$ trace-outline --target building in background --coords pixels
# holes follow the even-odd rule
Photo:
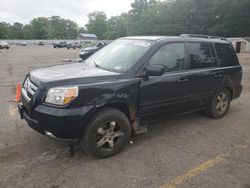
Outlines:
[[[98,37],[94,34],[80,33],[78,37],[78,39],[83,40],[97,40]]]
[[[232,44],[235,49],[237,53],[250,53],[250,37],[243,37],[241,38],[227,38],[228,41],[232,42]]]

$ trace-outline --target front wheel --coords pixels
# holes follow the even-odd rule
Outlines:
[[[217,119],[224,117],[227,113],[229,109],[231,100],[231,96],[229,91],[227,89],[223,89],[215,94],[207,110],[206,109],[206,114],[210,117]]]
[[[122,150],[126,146],[130,139],[131,135],[131,127],[130,122],[127,117],[124,113],[116,109],[112,108],[106,108],[102,110],[92,118],[84,132],[82,139],[82,145],[86,152],[91,155],[99,158],[103,158],[112,156],[116,154]]]

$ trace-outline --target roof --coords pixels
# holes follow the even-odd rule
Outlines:
[[[127,39],[142,40],[149,40],[154,41],[159,40],[163,38],[166,38],[168,36],[130,36],[128,37],[123,37],[123,39]]]
[[[250,37],[244,37],[244,39],[248,41],[249,43],[250,41]]]
[[[242,41],[246,42],[250,42],[250,37],[237,37],[235,38],[226,38],[230,41],[235,41],[242,42]]]
[[[197,37],[184,35],[182,36],[135,36],[123,37],[122,39],[142,40],[159,41],[163,41],[161,40],[168,41],[186,41],[203,42],[208,42],[225,43],[229,43],[228,41],[221,37],[217,38],[216,37],[212,38],[207,38]]]

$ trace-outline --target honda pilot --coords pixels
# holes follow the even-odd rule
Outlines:
[[[134,133],[146,132],[148,123],[162,116],[169,115],[177,115],[189,112],[204,111],[208,116],[216,119],[224,117],[228,111],[232,100],[238,98],[242,91],[242,70],[235,52],[231,44],[223,38],[209,36],[193,35],[186,35],[172,37],[153,36],[127,37],[117,39],[91,56],[83,62],[71,63],[33,70],[27,75],[22,86],[22,96],[18,106],[21,118],[25,119],[30,127],[44,135],[62,140],[76,140],[88,154],[101,158],[108,157],[116,154],[124,148]]]

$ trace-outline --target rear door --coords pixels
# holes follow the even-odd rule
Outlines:
[[[219,67],[215,55],[212,44],[203,42],[188,42],[188,55],[189,63],[188,67],[189,71],[189,75],[188,77],[189,81],[187,85],[187,93],[189,100],[189,104],[194,110],[198,108],[202,108],[206,106],[210,100],[215,91],[219,88],[223,78],[223,71]]]

